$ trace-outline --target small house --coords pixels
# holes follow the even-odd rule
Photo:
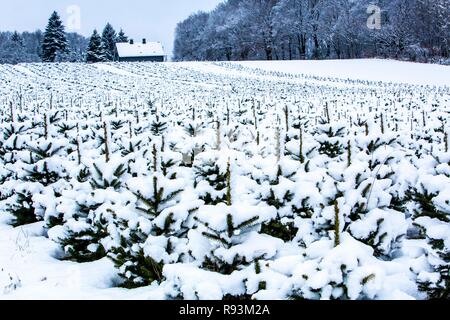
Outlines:
[[[135,43],[132,39],[128,42],[121,43],[117,43],[116,45],[118,56],[118,60],[121,62],[162,62],[166,61],[166,56],[162,44],[159,42],[148,42],[144,38],[141,43]]]

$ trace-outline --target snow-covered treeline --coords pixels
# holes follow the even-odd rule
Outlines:
[[[43,253],[53,258],[41,269],[38,262],[16,263],[6,240],[0,243],[0,287],[6,294],[29,297],[39,291],[59,297],[64,288],[56,275],[65,264],[87,271],[82,288],[86,291],[104,290],[100,294],[164,299],[380,299],[448,297],[450,237],[450,153],[448,149],[450,91],[448,87],[410,85],[297,75],[252,69],[233,63],[201,64],[122,64],[32,64],[0,67],[0,230],[3,235],[32,227],[36,236],[28,239],[31,251],[40,246],[51,249]],[[109,279],[99,288],[93,284],[104,278]],[[29,272],[17,272],[28,265]]]
[[[318,59],[330,58],[335,59],[378,57],[401,59],[425,62],[433,61],[447,63],[449,46],[449,18],[450,4],[449,0],[351,0],[229,0],[221,4],[212,12],[198,12],[177,25],[174,54],[176,60],[267,60]]]
[[[0,64],[11,64],[37,62],[41,62],[42,58],[42,48],[43,34],[40,30],[33,32],[25,32],[21,33],[17,32],[0,32]],[[87,40],[81,35],[74,33],[68,33],[66,34],[68,45],[68,49],[70,53],[64,58],[66,61],[79,62],[84,61],[84,57],[87,45]]]
[[[44,62],[98,62],[113,61],[117,60],[117,51],[115,45],[118,42],[126,42],[129,40],[122,29],[117,33],[111,24],[107,23],[100,35],[95,29],[92,36],[88,39],[77,33],[71,32],[67,33],[60,17],[57,12],[53,12],[49,20],[44,32],[38,30],[34,32],[0,32],[0,64],[10,64]]]

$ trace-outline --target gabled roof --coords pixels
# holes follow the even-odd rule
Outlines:
[[[161,56],[165,56],[164,50],[162,44],[159,42],[147,42],[146,44],[140,43],[136,43],[132,44],[128,43],[117,43],[116,45],[119,57],[121,58],[128,57],[142,57]]]

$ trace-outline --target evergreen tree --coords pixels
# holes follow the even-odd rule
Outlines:
[[[100,36],[97,31],[98,30],[94,30],[89,42],[86,59],[87,62],[91,62],[93,63],[98,62],[105,61],[105,55],[102,46],[102,40]]]
[[[225,203],[227,195],[226,196],[227,187],[226,183],[228,173],[224,164],[218,152],[210,151],[212,152],[206,152],[199,154],[193,165],[195,177],[194,184],[195,187],[198,191],[199,198],[204,201],[208,205],[215,205],[219,203]]]
[[[284,241],[267,235],[260,234],[262,224],[268,222],[276,217],[276,211],[274,207],[260,206],[239,206],[227,205],[222,203],[214,206],[202,206],[194,219],[197,223],[196,227],[189,234],[190,246],[199,237],[206,239],[209,245],[207,252],[198,257],[195,248],[191,248],[191,254],[202,262],[201,266],[203,269],[228,275],[247,266],[260,259],[270,259],[275,253],[270,251],[265,247],[255,248],[263,243],[271,243],[274,247],[278,247]],[[254,246],[245,253],[241,249],[251,244]]]
[[[159,155],[155,144],[152,151],[152,162],[151,167],[153,174],[140,178],[132,178],[126,186],[135,196],[138,203],[136,209],[140,217],[135,221],[129,218],[118,220],[116,224],[119,232],[119,245],[113,246],[109,255],[115,264],[123,281],[122,286],[128,288],[133,288],[150,285],[154,281],[162,282],[162,269],[164,264],[180,262],[185,250],[175,250],[178,245],[182,245],[186,240],[180,239],[180,235],[186,233],[189,229],[184,223],[188,218],[202,203],[194,203],[177,207],[180,202],[178,198],[184,187],[184,183],[181,179],[177,179],[175,172],[170,173],[171,169],[176,169],[180,161],[169,159],[163,153]],[[185,215],[185,219],[177,220],[172,210]],[[155,248],[167,254],[155,255]]]
[[[57,12],[56,11],[52,13],[45,31],[42,46],[42,60],[45,62],[55,62],[58,53],[66,53],[68,44],[67,41],[66,36],[62,22]]]
[[[65,253],[65,259],[80,262],[85,262],[94,261],[103,258],[108,253],[102,242],[103,239],[109,236],[107,229],[111,220],[115,220],[114,205],[123,205],[120,201],[118,195],[121,190],[122,183],[127,177],[126,173],[127,169],[120,159],[116,161],[106,162],[100,161],[92,164],[91,173],[84,187],[82,182],[77,191],[78,195],[83,194],[83,199],[77,197],[66,199],[67,203],[71,203],[71,210],[63,213],[70,217],[63,225],[64,234],[54,240],[60,244]],[[85,176],[89,174],[86,172],[79,173]],[[89,184],[90,188],[86,188]]]
[[[110,23],[107,23],[103,31],[102,36],[102,45],[105,52],[105,58],[109,61],[113,61],[115,60],[117,55],[116,52],[116,45],[115,47],[117,37],[116,32]]]
[[[123,30],[121,29],[118,34],[116,39],[116,43],[126,43],[128,42],[128,38],[125,34]]]
[[[23,46],[23,39],[21,35],[16,31],[15,30],[11,37],[11,41],[17,45],[21,47]]]

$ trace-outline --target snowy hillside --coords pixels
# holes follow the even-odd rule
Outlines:
[[[449,67],[374,60],[351,61],[210,63],[163,63],[43,64],[0,65],[0,299],[424,299],[448,295],[450,254],[450,153],[448,149],[450,97]]]
[[[318,60],[296,61],[277,61],[267,62],[253,61],[241,62],[240,64],[246,67],[257,68],[269,71],[275,71],[300,74],[312,75],[324,77],[333,77],[345,79],[376,81],[423,85],[450,86],[450,68],[449,66],[397,61],[393,60],[365,59],[357,60]]]

